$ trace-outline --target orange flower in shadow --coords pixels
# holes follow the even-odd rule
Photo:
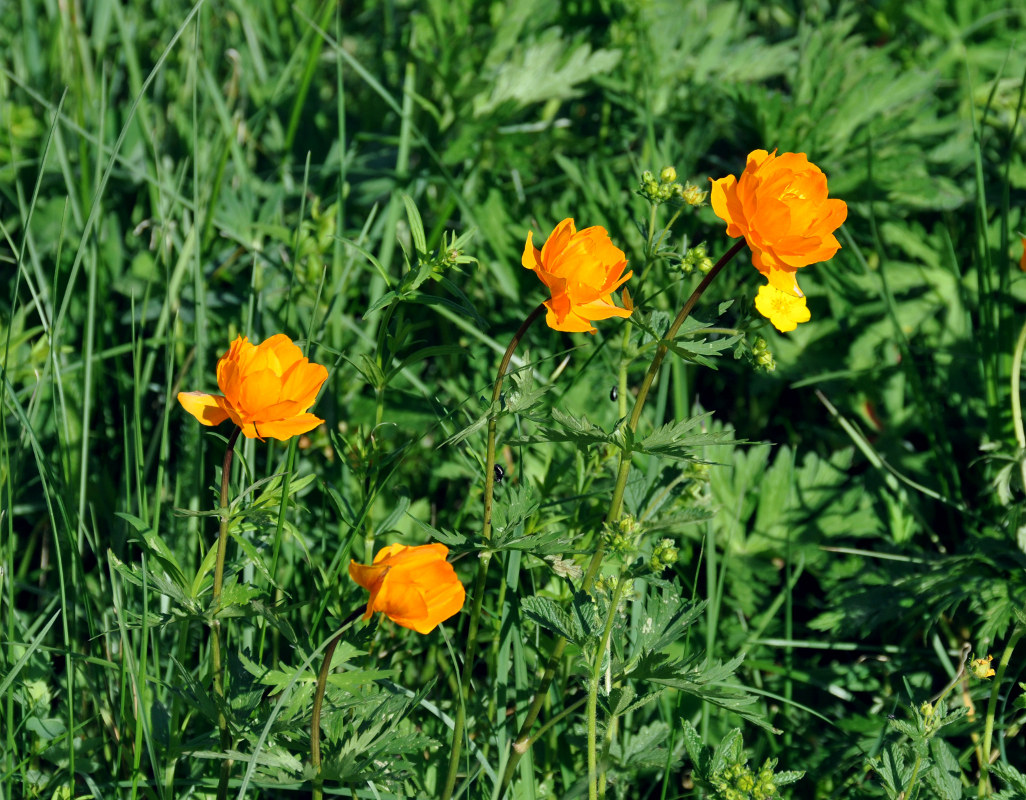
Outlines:
[[[577,231],[572,218],[567,218],[557,225],[540,251],[532,243],[532,232],[528,232],[522,259],[523,267],[533,270],[550,292],[552,297],[544,302],[547,309],[546,322],[552,329],[570,332],[597,332],[590,322],[613,317],[629,317],[633,309],[626,290],[623,297],[625,308],[615,306],[611,294],[632,276],[632,272],[622,275],[627,263],[624,252],[613,244],[604,228],[596,226]]]
[[[213,395],[200,392],[180,392],[177,397],[184,409],[205,425],[212,426],[229,419],[249,438],[269,437],[284,440],[311,430],[324,421],[309,412],[328,373],[324,366],[310,362],[288,336],[278,333],[258,345],[251,344],[246,337],[239,336],[217,363],[217,382],[223,395]]]
[[[843,200],[827,198],[827,180],[823,172],[802,153],[787,153],[777,156],[764,150],[756,150],[749,154],[746,166],[739,180],[732,175],[712,181],[710,200],[714,212],[727,223],[727,235],[733,237],[744,236],[752,252],[753,264],[776,289],[799,297],[801,293],[797,286],[796,273],[799,268],[830,259],[841,246],[833,233],[846,220],[847,208]]]
[[[379,611],[385,613],[393,622],[421,633],[429,633],[440,623],[456,614],[464,605],[465,591],[452,566],[446,559],[448,548],[438,542],[419,546],[389,545],[379,551],[372,565],[364,565],[351,561],[349,568],[350,578],[370,592],[364,619]]]

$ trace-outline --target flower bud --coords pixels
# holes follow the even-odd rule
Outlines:
[[[985,658],[973,659],[970,666],[971,670],[976,677],[980,679],[987,679],[995,675],[995,670],[990,666],[993,659],[993,655],[989,655]]]
[[[675,168],[672,166],[665,166],[660,173],[660,181],[665,184],[676,182],[677,174]]]

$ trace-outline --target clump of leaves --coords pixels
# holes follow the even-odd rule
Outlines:
[[[742,734],[737,727],[724,737],[714,751],[704,747],[700,735],[688,720],[683,720],[685,746],[693,764],[692,776],[695,783],[710,790],[715,798],[726,800],[766,800],[780,796],[779,788],[794,783],[804,776],[804,771],[789,771],[775,772],[776,759],[767,759],[757,771],[753,771],[744,752]]]

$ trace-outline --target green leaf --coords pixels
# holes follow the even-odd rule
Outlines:
[[[680,460],[697,461],[693,452],[694,448],[711,445],[744,444],[732,438],[732,432],[726,430],[712,431],[706,430],[706,424],[711,416],[711,411],[685,420],[664,425],[634,445],[634,452],[648,453],[653,455]]]
[[[708,775],[711,756],[705,747],[699,734],[690,721],[686,719],[681,719],[684,737],[684,745],[698,775],[704,777]]]
[[[423,255],[427,255],[427,244],[422,219],[419,211],[411,196],[402,191],[401,197],[405,206],[414,245],[418,254]]]
[[[138,517],[124,512],[115,512],[115,515],[129,523],[141,536],[143,542],[151,556],[158,561],[167,573],[169,577],[185,590],[188,583],[177,559],[173,552],[150,525]]]
[[[710,769],[710,773],[718,773],[733,765],[745,763],[742,734],[740,728],[734,728],[719,742],[713,754]]]

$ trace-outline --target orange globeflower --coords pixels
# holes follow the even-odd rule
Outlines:
[[[843,200],[827,198],[827,178],[817,166],[809,162],[804,153],[787,153],[777,156],[764,150],[755,150],[749,154],[746,167],[738,181],[733,175],[712,181],[710,201],[714,212],[727,223],[727,235],[733,237],[744,236],[751,251],[754,266],[768,278],[770,284],[781,291],[800,296],[795,277],[798,268],[830,259],[841,246],[832,233],[846,220],[847,208]]]
[[[532,232],[528,232],[522,259],[523,266],[532,270],[551,292],[551,299],[544,302],[547,309],[546,322],[552,329],[570,332],[596,332],[590,321],[618,317],[629,317],[633,309],[625,290],[623,298],[626,309],[615,306],[611,294],[632,276],[632,272],[622,275],[627,262],[624,252],[613,245],[604,227],[596,226],[577,231],[572,218],[567,218],[557,225],[540,251],[532,244]]]
[[[251,344],[246,337],[239,336],[217,363],[217,382],[224,396],[198,392],[180,392],[177,397],[182,406],[204,425],[214,426],[230,418],[248,439],[269,437],[284,440],[311,430],[324,421],[309,412],[328,373],[324,366],[310,362],[288,336],[278,333],[258,345]]]
[[[429,633],[440,623],[456,614],[464,605],[465,591],[452,566],[446,559],[448,548],[438,542],[420,546],[390,545],[380,550],[370,566],[351,561],[349,568],[350,577],[371,593],[363,619],[378,611],[385,613],[393,622],[421,633]]]
[[[781,291],[769,284],[760,287],[755,302],[756,309],[764,316],[781,332],[787,332],[795,329],[797,324],[809,321],[810,316],[804,295],[796,296],[788,292]]]

